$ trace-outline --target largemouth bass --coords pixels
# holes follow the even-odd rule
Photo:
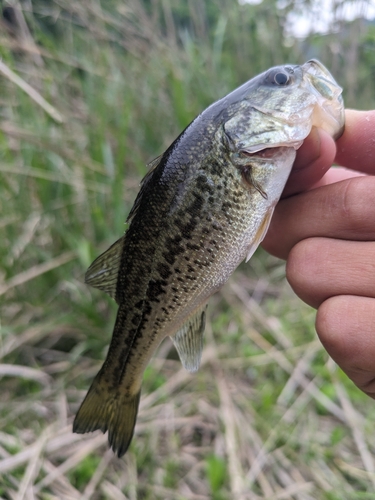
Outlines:
[[[143,372],[156,348],[167,335],[171,337],[185,368],[193,373],[198,369],[202,353],[207,301],[226,281],[242,260],[249,259],[265,235],[274,210],[290,173],[298,149],[314,125],[323,128],[335,138],[342,133],[344,125],[344,111],[340,88],[325,67],[313,59],[301,66],[289,65],[274,67],[249,81],[222,99],[211,105],[190,124],[161,156],[152,162],[150,171],[142,181],[141,188],[127,220],[129,225],[126,233],[92,264],[86,274],[86,283],[105,291],[116,300],[119,306],[112,338],[106,360],[93,382],[76,416],[73,428],[74,432],[83,433],[97,430],[108,431],[109,444],[119,457],[125,453],[132,439],[139,403]]]

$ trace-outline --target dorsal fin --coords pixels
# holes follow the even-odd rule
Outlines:
[[[171,337],[184,368],[190,372],[194,372],[198,370],[200,364],[203,347],[203,335],[205,327],[206,313],[207,304],[204,304],[185,322],[178,332]]]
[[[91,286],[97,288],[106,292],[113,298],[115,299],[118,274],[120,265],[124,239],[124,236],[123,236],[112,245],[102,254],[97,258],[94,261],[88,269],[85,275],[85,282]]]
[[[127,223],[130,223],[132,218],[134,217],[138,209],[146,186],[151,179],[153,175],[163,156],[163,153],[147,164],[150,170],[147,173],[143,178],[140,184],[140,190],[137,196],[132,208],[127,218]]]

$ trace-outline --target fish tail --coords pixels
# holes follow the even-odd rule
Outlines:
[[[140,399],[140,389],[135,395],[122,395],[119,388],[110,389],[107,385],[100,381],[100,372],[94,380],[85,398],[78,411],[73,424],[73,432],[78,433],[85,433],[94,431],[100,429],[104,434],[108,429],[108,440],[111,447],[116,454],[120,457],[125,454],[131,442],[133,436]]]

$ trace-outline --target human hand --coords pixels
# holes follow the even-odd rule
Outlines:
[[[264,248],[271,253],[287,260],[286,276],[297,295],[304,301],[317,309],[316,330],[325,348],[331,356],[361,390],[375,399],[375,176],[375,111],[363,112],[348,110],[346,114],[346,127],[343,136],[337,141],[336,148],[332,139],[322,131],[313,131],[299,152],[295,166],[284,193],[285,198],[278,204],[268,233],[263,243]],[[329,168],[334,160],[338,164],[351,169]],[[308,189],[300,194],[293,194]]]

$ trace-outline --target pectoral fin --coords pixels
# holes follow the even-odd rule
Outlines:
[[[248,253],[246,258],[246,262],[248,262],[261,242],[262,242],[268,230],[272,217],[274,210],[275,206],[272,206],[267,212],[257,232],[254,240],[251,244],[248,249]]]
[[[201,359],[203,347],[203,336],[205,325],[207,303],[201,307],[187,320],[177,333],[171,336],[184,368],[190,372],[194,372],[198,370]]]
[[[91,286],[97,288],[106,292],[113,298],[115,299],[118,274],[121,260],[124,236],[118,240],[94,261],[88,269],[85,275],[85,282]]]

